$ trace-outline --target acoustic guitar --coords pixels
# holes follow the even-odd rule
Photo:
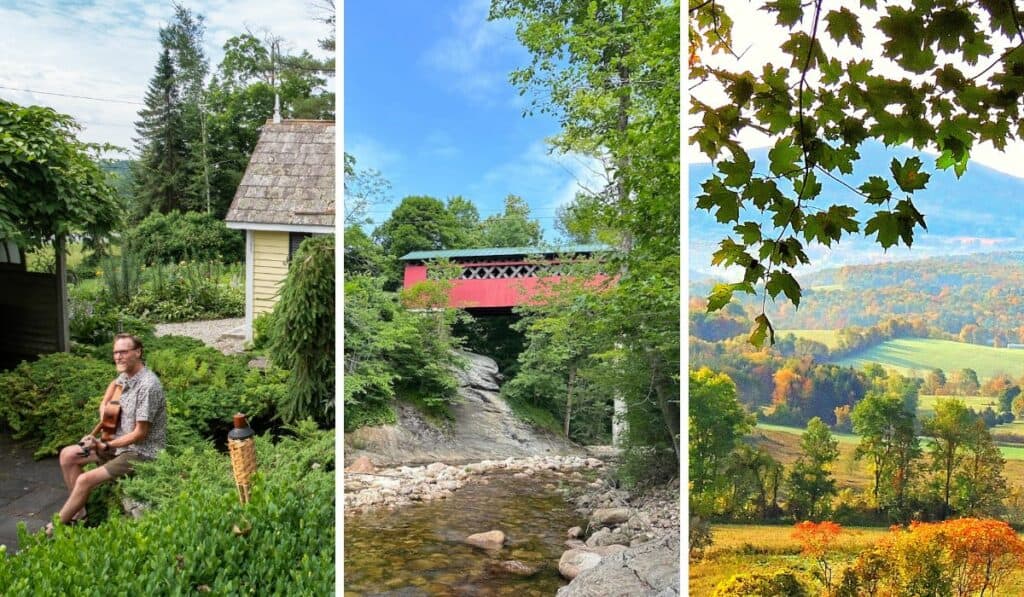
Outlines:
[[[121,411],[120,399],[123,389],[122,385],[115,382],[113,385],[113,391],[107,393],[104,397],[101,407],[101,416],[99,422],[87,436],[94,437],[99,433],[99,439],[106,444],[114,438],[119,422]],[[90,452],[90,448],[86,446],[84,441],[78,443],[82,450],[82,456],[88,456]]]

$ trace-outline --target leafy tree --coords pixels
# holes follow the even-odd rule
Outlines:
[[[609,410],[610,392],[593,378],[597,355],[611,349],[613,340],[597,315],[600,311],[603,292],[587,286],[586,277],[563,277],[554,282],[547,283],[539,294],[537,303],[514,309],[522,317],[513,327],[524,335],[525,347],[519,358],[519,372],[505,387],[506,395],[512,399],[542,408],[560,418],[563,436],[582,442],[604,441],[611,426],[611,418]]]
[[[963,459],[959,468],[954,475],[952,505],[958,512],[971,516],[994,516],[1002,512],[1004,499],[1008,494],[1007,484],[1003,472],[1005,462],[999,449],[995,444],[984,422],[979,417],[970,428],[970,439],[965,447]]]
[[[827,425],[816,417],[810,420],[805,431],[801,438],[801,454],[794,463],[787,478],[787,484],[790,494],[790,510],[797,519],[811,519],[825,516],[830,510],[830,498],[836,494],[835,480],[831,474],[831,466],[839,456],[838,441],[833,438]]]
[[[344,276],[348,277],[356,275],[380,276],[385,272],[385,257],[380,247],[357,225],[350,225],[345,227],[344,236]]]
[[[51,109],[37,106],[24,107],[0,99],[0,238],[12,239],[27,249],[72,234],[84,234],[94,238],[105,238],[119,223],[119,205],[116,194],[92,156],[102,148],[93,144],[82,143],[76,136],[79,127],[71,117],[57,113]]]
[[[914,196],[930,182],[924,158],[893,159],[886,172],[862,172],[859,149],[869,139],[891,146],[910,144],[917,150],[936,149],[935,167],[962,175],[975,145],[987,141],[1000,148],[1021,136],[1020,77],[1024,70],[1024,52],[1016,43],[1023,20],[1015,3],[987,2],[972,4],[924,3],[901,6],[873,2],[862,4],[856,13],[845,7],[830,8],[822,3],[765,2],[758,14],[767,17],[762,26],[787,28],[791,35],[779,48],[787,55],[784,63],[767,63],[757,72],[740,72],[733,62],[732,19],[720,3],[692,1],[689,8],[691,113],[696,126],[689,140],[715,163],[716,173],[703,183],[696,207],[713,212],[720,223],[732,225],[734,234],[722,239],[711,261],[716,265],[742,268],[743,280],[713,288],[709,308],[721,308],[736,292],[780,296],[798,306],[803,295],[793,269],[809,262],[808,247],[819,244],[829,247],[856,233],[870,236],[885,249],[902,244],[911,247],[916,232],[925,228],[925,216],[914,203]],[[767,137],[771,146],[766,163],[755,163],[739,141],[753,132]],[[823,180],[834,179],[850,190],[851,201],[822,205]],[[762,308],[750,339],[755,345],[774,340],[774,330]]]
[[[737,399],[735,385],[727,375],[715,372],[707,368],[689,372],[689,439],[688,450],[689,476],[692,494],[698,494],[710,490],[722,481],[721,474],[727,457],[739,444],[740,439],[750,431],[754,419],[745,412]]]
[[[579,0],[555,3],[540,0],[492,0],[490,18],[514,20],[517,37],[531,55],[531,64],[512,72],[511,82],[532,99],[527,114],[535,110],[552,114],[561,124],[561,134],[550,140],[555,150],[577,152],[603,161],[608,182],[585,193],[594,218],[587,230],[611,230],[620,242],[621,257],[606,267],[619,267],[619,284],[607,296],[603,311],[606,326],[622,339],[604,366],[615,391],[625,399],[629,423],[628,440],[653,471],[666,446],[675,462],[666,464],[664,470],[678,469],[679,458],[679,265],[679,71],[679,4],[654,0],[602,2]]]
[[[899,396],[872,391],[854,407],[852,413],[853,429],[862,438],[855,452],[856,459],[868,458],[873,476],[872,485],[873,500],[877,508],[895,507],[896,512],[902,514],[907,490],[912,481],[913,462],[921,454],[915,431],[915,417],[913,412],[907,410]]]
[[[357,158],[353,155],[346,152],[344,156],[344,176],[343,180],[345,197],[345,226],[369,224],[367,213],[371,206],[383,204],[386,200],[392,184],[377,170],[369,169],[357,169]]]
[[[936,402],[934,416],[924,419],[922,423],[922,433],[933,440],[931,450],[934,470],[942,474],[942,517],[946,518],[950,513],[950,495],[954,471],[962,459],[961,448],[972,441],[973,430],[977,415],[967,408],[963,400],[953,399],[944,399]]]
[[[373,238],[381,247],[389,259],[388,288],[393,289],[400,287],[402,278],[401,265],[398,258],[412,251],[439,250],[465,248],[471,245],[472,239],[470,232],[462,227],[459,220],[446,207],[439,199],[426,196],[407,196],[393,211],[389,218],[374,230]]]
[[[275,308],[270,353],[275,364],[289,371],[288,395],[279,408],[283,419],[289,423],[311,418],[325,426],[333,425],[335,417],[335,264],[334,257],[335,241],[333,235],[321,235],[305,239],[294,256],[280,293],[280,299]]]
[[[755,448],[741,442],[730,454],[722,474],[722,479],[730,486],[727,490],[731,502],[728,506],[728,513],[734,517],[752,509],[760,519],[775,515],[780,512],[777,503],[784,467],[764,449],[759,447]]]
[[[490,247],[534,247],[541,245],[543,233],[539,221],[529,219],[530,208],[522,198],[515,195],[509,195],[505,198],[504,211],[501,215],[488,216],[480,225],[482,232],[482,245]]]

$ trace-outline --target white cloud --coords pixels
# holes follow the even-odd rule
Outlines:
[[[489,0],[466,0],[450,15],[453,27],[450,35],[441,39],[424,54],[423,63],[444,76],[445,82],[474,101],[491,101],[496,94],[508,91],[507,77],[508,66],[497,64],[505,57],[516,56],[518,60],[525,52],[515,39],[513,23],[506,21],[488,21]]]
[[[350,154],[356,158],[357,169],[373,169],[385,173],[389,170],[401,164],[404,158],[400,152],[386,146],[374,139],[364,136],[349,134],[345,139],[344,152]]]
[[[0,54],[0,87],[35,90],[34,92],[0,89],[0,97],[21,104],[41,104],[72,116],[84,127],[79,137],[85,141],[110,143],[133,149],[134,125],[159,53],[158,29],[173,17],[173,5],[169,2],[148,2],[140,0],[98,0],[85,4],[47,0],[31,3],[0,1],[0,39],[4,40],[4,50]],[[328,26],[314,20],[312,4],[305,10],[292,7],[284,9],[280,3],[267,0],[252,2],[215,0],[205,3],[189,2],[190,10],[207,18],[206,52],[212,69],[221,61],[223,43],[229,36],[243,33],[247,25],[255,30],[266,27],[292,44],[294,49],[307,49],[320,56],[316,39],[327,36]],[[43,94],[39,92],[137,102],[138,105]]]

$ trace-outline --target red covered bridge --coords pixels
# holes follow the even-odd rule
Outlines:
[[[560,275],[559,265],[572,260],[590,257],[595,254],[610,252],[610,248],[604,245],[572,245],[559,247],[534,247],[488,248],[411,252],[399,259],[405,262],[404,287],[408,288],[427,278],[428,262],[444,258],[461,267],[461,273],[455,280],[449,295],[449,306],[479,313],[494,312],[508,312],[515,306],[529,303],[541,279]],[[604,274],[595,276],[596,283],[607,278]]]

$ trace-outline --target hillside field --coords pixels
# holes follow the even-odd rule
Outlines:
[[[923,378],[931,369],[940,368],[948,375],[952,372],[967,368],[973,369],[982,381],[1003,372],[1014,378],[1019,378],[1024,371],[1024,350],[992,347],[935,339],[906,338],[891,340],[856,354],[834,361],[837,365],[854,367],[859,369],[871,363],[879,363],[885,367],[895,369],[904,375]]]

